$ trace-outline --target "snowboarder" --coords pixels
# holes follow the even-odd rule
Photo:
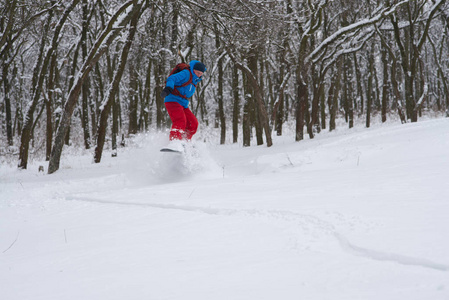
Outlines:
[[[197,84],[202,80],[202,75],[206,70],[206,66],[198,60],[192,60],[189,65],[181,63],[177,65],[172,71],[166,81],[166,85],[161,94],[161,97],[165,98],[165,107],[171,119],[172,123],[169,139],[176,144],[180,141],[190,141],[192,137],[196,132],[198,127],[198,120],[189,108],[189,98],[192,97],[196,89]]]

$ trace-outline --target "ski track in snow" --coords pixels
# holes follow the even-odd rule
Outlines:
[[[394,253],[380,251],[361,247],[353,244],[343,235],[336,231],[334,225],[313,215],[308,215],[290,211],[275,210],[239,209],[232,209],[169,204],[115,201],[111,201],[80,196],[69,196],[64,197],[69,201],[77,201],[110,205],[138,206],[142,207],[189,212],[195,212],[209,215],[255,217],[268,219],[280,220],[290,223],[298,223],[308,227],[312,226],[316,230],[333,237],[336,239],[341,249],[347,253],[369,259],[382,262],[391,262],[403,265],[421,267],[441,271],[449,271],[449,265],[438,263],[427,259],[412,257]]]
[[[393,253],[385,252],[364,248],[351,244],[345,237],[341,235],[336,232],[334,232],[335,237],[337,238],[340,244],[345,251],[367,258],[379,261],[384,261],[395,262],[399,264],[406,265],[418,266],[431,269],[442,271],[449,271],[449,266],[431,261],[426,259],[411,257]]]

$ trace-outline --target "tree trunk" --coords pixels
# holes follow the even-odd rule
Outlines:
[[[307,107],[308,97],[308,93],[307,84],[304,82],[305,78],[302,78],[302,70],[298,70],[296,78],[297,87],[296,102],[296,132],[295,141],[300,141],[304,139],[304,134],[305,116]],[[298,67],[298,69],[303,69],[304,66]]]
[[[238,129],[239,123],[240,107],[239,88],[239,80],[238,69],[235,65],[232,70],[232,79],[233,101],[233,143],[237,143],[238,141]]]
[[[179,27],[178,22],[180,10],[180,4],[178,0],[171,0],[172,12],[171,34],[170,49],[173,55],[172,56],[171,65],[175,65],[176,64],[176,60],[178,49],[178,43]]]
[[[247,88],[250,94],[252,95],[249,102],[250,106],[250,123],[254,126],[256,135],[256,141],[257,145],[263,145],[263,129],[261,125],[262,124],[259,117],[258,112],[258,108],[256,102],[257,102],[255,92],[256,94],[255,88],[250,77],[252,77],[259,86],[258,76],[257,78],[258,70],[258,52],[256,46],[253,45],[249,51],[247,56],[248,66],[247,81],[245,82],[249,85]]]
[[[101,72],[99,63],[97,63],[95,67],[95,78],[97,83],[95,85],[94,83],[95,89],[96,100],[94,103],[94,108],[93,106],[91,112],[92,118],[92,135],[94,138],[97,137],[98,121],[100,113],[100,105],[104,98],[104,86]]]
[[[319,75],[317,70],[313,70],[313,90],[312,109],[310,119],[310,121],[307,128],[310,139],[314,139],[314,135],[315,127],[317,132],[319,132],[319,123],[318,118],[320,98],[322,90],[323,88],[324,90],[324,85],[322,81],[320,79],[322,78]]]
[[[244,96],[243,117],[242,123],[243,143],[243,147],[249,147],[251,143],[251,124],[250,120],[251,98],[251,94],[249,89],[249,85],[247,83],[248,80],[246,75],[244,73],[243,76],[244,80],[243,84],[244,92]]]
[[[368,69],[369,75],[368,73],[367,92],[366,90],[367,96],[366,94],[367,99],[366,108],[366,127],[369,128],[370,126],[371,117],[371,113],[373,98],[373,87],[374,67],[374,56],[372,51],[370,51],[368,58]],[[373,49],[371,50],[374,50],[374,46],[373,44]]]
[[[278,60],[281,64],[279,72],[279,79],[277,83],[279,85],[278,94],[278,103],[275,103],[275,107],[273,109],[273,114],[275,115],[274,122],[277,136],[282,136],[283,123],[286,121],[285,108],[285,95],[284,91],[286,86],[287,81],[290,77],[291,73],[289,68],[286,67],[289,63],[287,59],[289,45],[291,38],[290,32],[291,30],[291,25],[287,24],[283,31],[283,44],[279,52],[278,56]],[[291,15],[293,12],[291,0],[286,0],[286,15]]]
[[[360,112],[363,112],[364,110],[365,103],[364,102],[364,98],[362,84],[362,77],[357,57],[357,53],[355,53],[353,54],[354,64],[354,68],[356,76],[357,95],[359,99],[360,103]]]
[[[144,128],[140,128],[146,131],[144,132],[148,131],[149,126],[151,121],[150,116],[151,118],[151,114],[149,113],[151,94],[151,80],[152,76],[151,72],[152,68],[152,61],[150,57],[148,60],[148,65],[147,69],[146,76],[144,91],[144,96],[143,96],[141,109],[144,121]]]
[[[46,114],[47,118],[46,123],[46,161],[49,161],[50,157],[53,138],[53,108],[54,100],[53,98],[55,86],[54,82],[55,72],[57,60],[57,55],[53,54],[50,65],[49,77],[48,82],[48,97],[46,101]]]
[[[330,115],[329,126],[329,131],[332,131],[336,129],[336,119],[338,108],[338,96],[340,91],[341,83],[341,60],[337,63],[337,67],[331,80],[331,85],[329,89],[328,100],[329,111]]]
[[[155,83],[156,87],[155,87],[156,109],[156,119],[157,129],[161,130],[162,129],[162,125],[164,121],[164,112],[163,114],[164,99],[160,97],[163,88],[162,77],[162,76],[166,76],[164,73],[164,69],[161,61],[159,61],[154,65],[155,69]]]
[[[250,107],[250,103],[251,99],[246,96],[245,97],[245,103],[243,109],[243,119],[242,123],[243,141],[243,147],[249,147],[251,143],[251,134],[250,115],[250,111],[249,113]]]
[[[356,97],[354,97],[353,88],[353,68],[351,60],[349,56],[345,56],[345,69],[347,73],[347,81],[345,82],[347,95],[349,97],[346,99],[347,103],[347,108],[349,128],[353,128],[354,126],[354,102],[356,99]]]
[[[322,130],[326,129],[326,116],[325,97],[325,90],[324,83],[322,83],[322,86],[320,90],[320,110],[321,124],[321,128]]]
[[[218,73],[218,88],[217,92],[218,104],[218,117],[220,125],[220,144],[225,144],[226,140],[226,121],[224,109],[223,96],[223,85],[224,75],[223,66],[223,62],[222,58],[220,58],[217,63]],[[218,50],[220,47],[220,39],[218,35],[216,37],[216,41],[215,45]],[[218,29],[214,30],[218,31]]]
[[[279,89],[278,101],[275,105],[273,109],[273,113],[275,114],[275,121],[276,135],[278,136],[282,136],[282,131],[284,120],[284,112],[285,108],[284,106],[285,102],[284,97],[284,91],[282,88],[280,91]]]
[[[65,21],[69,13],[78,0],[75,0],[71,7],[67,8],[60,20],[54,34],[52,43],[44,59],[44,48],[45,42],[49,29],[53,15],[53,10],[50,11],[44,28],[37,62],[33,74],[32,97],[31,104],[28,109],[22,131],[21,142],[18,167],[22,169],[27,169],[30,141],[32,137],[32,128],[34,121],[34,114],[37,106],[40,99],[44,78],[47,72],[49,61],[53,51],[57,46],[57,42],[62,25]],[[43,60],[42,67],[40,63]]]
[[[130,78],[129,91],[129,123],[128,134],[136,134],[138,131],[138,120],[137,116],[138,104],[138,75],[133,62],[129,62],[129,74]],[[138,61],[136,65],[139,65]]]
[[[91,145],[90,137],[89,120],[89,94],[90,96],[89,87],[89,81],[87,77],[82,87],[82,105],[81,116],[84,140],[85,149],[90,149]],[[82,0],[82,21],[81,42],[82,58],[84,62],[88,54],[87,48],[88,38],[87,38],[89,22],[88,19],[88,4],[87,0]]]
[[[117,157],[118,153],[117,152],[117,138],[119,134],[119,125],[120,99],[119,90],[117,90],[112,101],[112,120],[111,141],[111,149],[112,151],[111,156],[113,157]],[[94,161],[98,163],[101,161],[96,161],[94,156]],[[103,140],[103,147],[104,145],[104,138]],[[109,108],[108,115],[110,111],[110,109]],[[101,158],[101,153],[100,155],[100,160]],[[107,121],[106,124],[107,126]]]
[[[10,89],[11,87],[8,76],[9,72],[9,65],[6,60],[6,56],[3,60],[3,74],[2,72],[4,91],[4,97],[6,116],[6,120],[7,142],[10,147],[11,146],[13,145],[13,140],[12,119],[12,112],[11,108]]]
[[[388,95],[388,67],[387,52],[385,48],[382,48],[381,53],[381,58],[383,65],[383,76],[382,97],[381,103],[382,119],[382,123],[386,122],[387,118],[387,114],[389,102]]]

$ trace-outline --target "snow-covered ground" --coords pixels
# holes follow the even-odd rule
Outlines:
[[[7,165],[0,166],[0,300],[102,299],[191,300],[324,300],[449,300],[449,119],[436,119],[410,124],[385,124],[367,128],[340,129],[333,133],[323,132],[314,139],[295,143],[291,136],[276,137],[272,148],[266,146],[243,148],[238,145],[219,145],[197,141],[187,156],[158,152],[167,138],[166,134],[156,133],[135,137],[131,146],[120,149],[117,159],[105,152],[102,164],[93,164],[91,155],[78,155],[65,150],[58,173],[51,175],[38,172],[38,165],[47,163],[34,161],[27,170],[19,171]]]

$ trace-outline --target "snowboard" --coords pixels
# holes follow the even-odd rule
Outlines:
[[[161,151],[159,152],[174,153],[181,154],[184,152],[182,151],[176,150],[168,148],[163,148],[159,150]]]

